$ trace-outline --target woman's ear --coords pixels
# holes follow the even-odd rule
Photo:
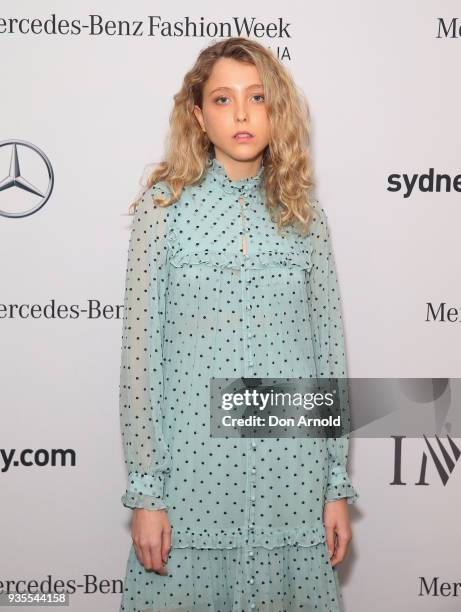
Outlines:
[[[193,111],[196,118],[199,123],[202,130],[202,131],[206,133],[206,131],[204,123],[203,114],[201,109],[198,105],[194,105]]]

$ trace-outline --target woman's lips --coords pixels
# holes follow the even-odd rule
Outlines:
[[[254,138],[253,134],[243,133],[241,134],[236,134],[234,137],[235,140],[241,142],[248,141]]]

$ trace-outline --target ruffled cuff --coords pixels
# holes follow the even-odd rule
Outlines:
[[[347,502],[349,505],[355,503],[360,496],[352,484],[346,470],[344,468],[336,466],[330,466],[327,486],[324,500],[325,502],[343,498],[347,498]]]
[[[128,508],[143,508],[152,510],[165,509],[168,507],[163,499],[164,479],[162,473],[154,476],[148,474],[142,474],[138,472],[130,472],[128,480],[128,485],[127,490],[121,498],[122,504]]]
[[[145,495],[138,493],[134,493],[127,491],[121,498],[122,503],[125,507],[130,508],[142,508],[150,510],[155,510],[166,509],[167,506],[162,498],[157,498]]]

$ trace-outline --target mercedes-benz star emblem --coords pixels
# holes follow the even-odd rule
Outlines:
[[[9,174],[0,180],[0,201],[0,215],[7,217],[25,217],[35,213],[44,206],[51,194],[54,183],[53,169],[48,158],[41,149],[31,143],[21,140],[6,140],[0,142],[0,150],[4,147],[11,147]],[[8,199],[8,195],[13,194],[13,189],[32,194],[38,198],[29,209],[17,210],[19,201],[16,192],[14,198]],[[26,147],[32,151],[35,159],[31,159],[28,152],[26,165],[32,166],[25,173],[20,163],[21,147]],[[44,174],[40,182],[46,185],[43,189],[33,184],[32,180],[40,178],[40,174]],[[28,204],[27,197],[24,197],[24,205]],[[5,208],[7,201],[10,206]],[[30,172],[35,178],[31,179]],[[15,204],[10,204],[12,199]]]

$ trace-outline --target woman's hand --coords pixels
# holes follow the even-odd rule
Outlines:
[[[166,564],[171,546],[171,526],[167,514],[165,510],[151,510],[140,508],[134,508],[132,517],[131,534],[136,554],[140,563],[147,569],[151,569],[162,575],[168,575]]]
[[[340,498],[342,499],[333,500],[325,503],[324,508],[324,517],[323,517],[326,535],[326,539],[327,547],[330,553],[330,562],[333,567],[342,561],[345,557],[349,543],[352,538],[352,531],[350,525],[347,498]],[[335,540],[335,533],[336,535],[336,543]]]

